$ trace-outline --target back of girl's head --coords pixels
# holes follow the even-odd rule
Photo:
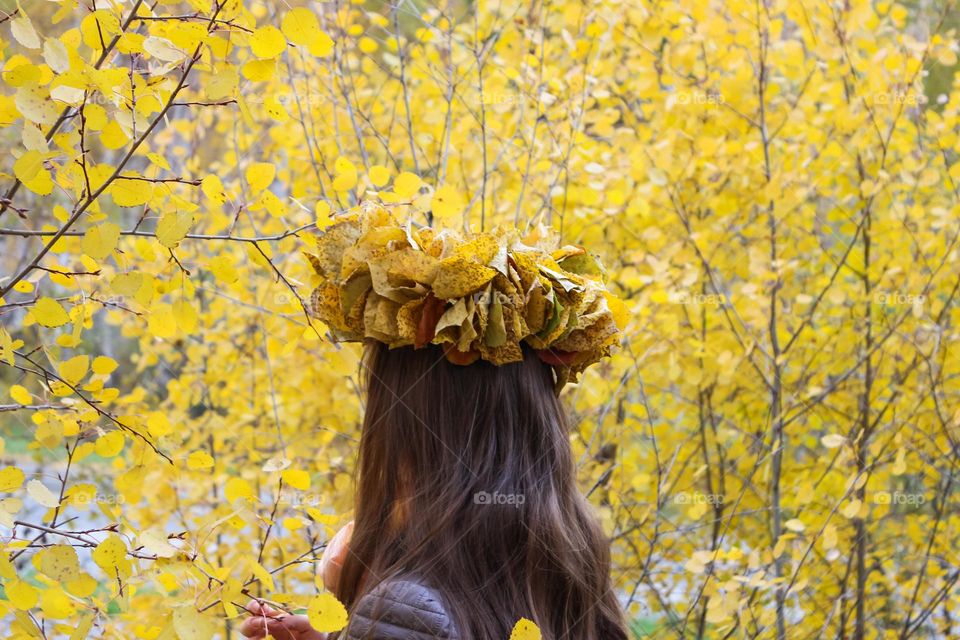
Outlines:
[[[448,362],[440,347],[390,349],[373,341],[366,346],[364,361],[367,400],[358,463],[356,524],[338,595],[351,605],[365,587],[398,574],[415,575],[443,593],[464,638],[506,638],[519,617],[534,618],[546,638],[625,638],[622,616],[609,580],[608,544],[576,485],[568,432],[554,388],[553,370],[524,346],[524,361],[497,367],[481,360],[465,367]]]

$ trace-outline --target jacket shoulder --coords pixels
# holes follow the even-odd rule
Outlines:
[[[360,598],[351,615],[349,624],[342,637],[346,640],[425,640],[429,638],[441,638],[456,640],[458,636],[440,593],[416,578],[410,577],[397,577],[382,582]]]

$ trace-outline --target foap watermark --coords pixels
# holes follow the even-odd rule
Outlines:
[[[75,505],[90,505],[94,504],[117,505],[125,504],[126,500],[124,496],[119,494],[110,494],[98,493],[92,494],[84,492],[78,492],[67,497],[68,500]]]
[[[696,105],[721,105],[725,104],[725,98],[720,92],[713,90],[705,91],[681,91],[676,94],[678,104],[685,105],[691,104]]]
[[[878,105],[924,106],[930,101],[925,94],[910,90],[895,90],[890,92],[883,92],[872,94],[872,103]]]
[[[725,294],[690,293],[685,291],[677,291],[671,293],[668,299],[670,303],[684,305],[693,304],[719,306],[724,305],[727,301]]]
[[[924,304],[926,299],[924,295],[891,291],[886,292],[882,291],[874,292],[873,300],[877,304],[889,306],[904,305]]]
[[[318,507],[326,504],[326,497],[322,494],[297,491],[289,492],[283,491],[280,496],[281,500],[295,507]]]
[[[878,491],[872,494],[873,503],[883,505],[903,505],[920,506],[926,502],[926,496],[922,493],[907,493],[899,491]]]
[[[725,496],[720,494],[693,492],[682,492],[675,495],[673,500],[675,504],[690,505],[701,504],[714,505],[723,504],[725,501]]]
[[[490,505],[513,506],[518,508],[525,503],[525,494],[493,492],[480,491],[475,493],[473,498],[476,505]]]

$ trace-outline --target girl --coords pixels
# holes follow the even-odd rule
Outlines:
[[[519,618],[533,619],[546,640],[616,640],[628,638],[623,613],[611,584],[608,543],[585,497],[578,491],[567,424],[557,394],[575,353],[544,343],[545,329],[540,327],[539,339],[523,340],[515,330],[516,350],[507,357],[491,349],[489,341],[456,344],[461,331],[477,332],[461,323],[452,334],[436,328],[449,326],[437,312],[424,332],[423,310],[410,346],[389,345],[383,333],[365,341],[363,364],[366,404],[358,455],[355,521],[331,542],[322,561],[325,584],[349,609],[348,627],[330,638],[506,640]],[[311,629],[304,616],[289,615],[252,602],[242,632],[253,639],[270,634],[281,640],[324,640],[327,636]],[[517,288],[560,287],[544,279],[523,283],[522,256],[510,256]],[[399,250],[415,249],[430,254],[422,235],[411,239],[387,247]],[[580,314],[592,322],[609,314],[602,300]],[[573,273],[563,273],[584,294],[580,301],[590,297],[591,282]],[[351,329],[348,319],[317,313],[334,328]],[[362,244],[364,233],[377,232],[366,225],[350,238],[350,247]],[[595,346],[574,335],[559,346]],[[525,312],[523,326],[537,330],[538,319]],[[606,346],[612,342],[609,331],[592,334]],[[317,271],[340,287],[330,268]],[[517,252],[531,248],[497,238]],[[504,309],[486,314],[486,323],[494,322]],[[460,303],[446,298],[442,309],[449,311]],[[370,334],[370,327],[353,325],[355,333]],[[436,292],[442,277],[428,273]],[[508,287],[502,282],[488,287],[488,293]],[[365,306],[377,292],[373,282]],[[594,326],[572,319],[569,326]],[[574,298],[568,296],[566,308],[575,309]],[[550,262],[554,275],[563,263]],[[420,281],[400,279],[410,288]],[[516,297],[513,311],[524,312]]]

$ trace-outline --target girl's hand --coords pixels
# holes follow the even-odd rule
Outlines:
[[[320,572],[325,588],[333,593],[336,593],[342,567],[348,551],[350,539],[353,531],[354,522],[350,521],[330,540],[321,558],[320,565]]]
[[[245,609],[252,615],[243,622],[240,631],[243,636],[257,640],[262,640],[268,635],[277,640],[327,640],[327,634],[319,632],[311,627],[306,616],[302,615],[293,615],[281,610],[276,609],[252,599]]]

